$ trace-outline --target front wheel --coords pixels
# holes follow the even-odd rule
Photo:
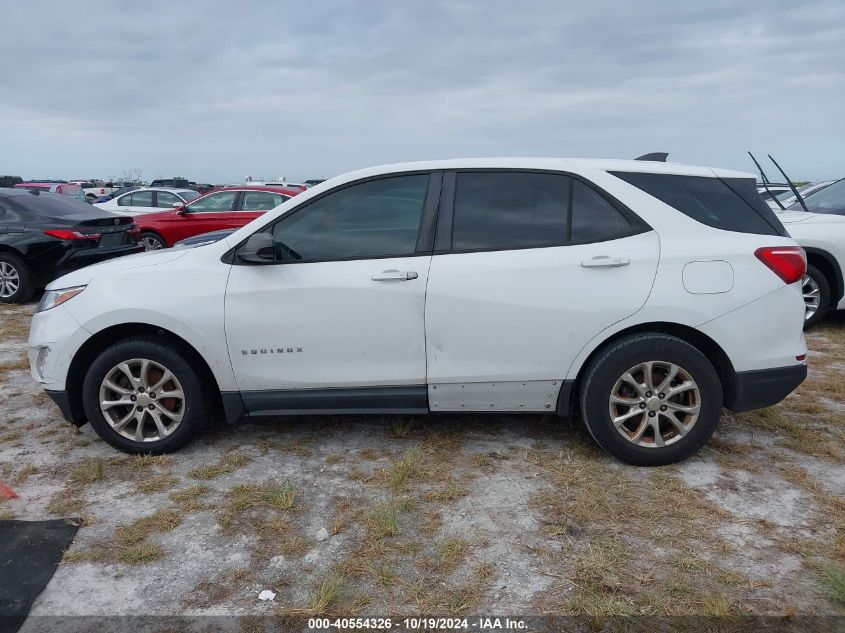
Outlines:
[[[717,372],[709,361],[699,350],[677,337],[659,334],[642,334],[620,340],[598,355],[587,368],[580,399],[582,417],[590,433],[602,448],[619,459],[635,465],[646,466],[665,465],[683,460],[695,453],[708,441],[718,424],[722,403],[722,388]]]
[[[83,383],[83,403],[88,421],[103,440],[122,451],[130,453],[159,454],[175,451],[189,442],[208,421],[207,398],[199,375],[192,367],[188,358],[174,347],[156,337],[140,337],[119,342],[104,350],[92,363]]]

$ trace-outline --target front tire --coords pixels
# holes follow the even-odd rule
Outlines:
[[[141,234],[141,242],[144,246],[146,250],[157,250],[167,248],[167,245],[164,239],[156,233],[149,231],[143,231]]]
[[[28,268],[20,258],[10,253],[0,253],[0,303],[24,303],[30,299],[35,289]]]
[[[718,424],[722,405],[722,387],[717,373],[710,361],[695,347],[674,336],[659,334],[640,334],[618,341],[599,354],[587,368],[580,396],[581,413],[587,427],[594,439],[605,451],[626,462],[640,466],[658,466],[678,462],[694,454],[708,441]]]
[[[158,337],[148,336],[121,341],[104,350],[91,364],[83,383],[83,403],[87,419],[100,437],[115,448],[128,453],[156,455],[176,451],[194,438],[208,422],[207,395],[204,391],[200,377],[192,367],[189,358],[173,345],[167,345]]]
[[[802,280],[802,292],[805,304],[805,316],[804,329],[806,330],[817,324],[826,314],[830,306],[831,300],[830,284],[822,272],[812,265],[808,265],[807,271]]]

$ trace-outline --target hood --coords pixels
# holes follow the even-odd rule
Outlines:
[[[88,284],[93,278],[102,275],[141,267],[154,266],[171,262],[184,256],[188,253],[188,249],[175,250],[169,249],[148,251],[104,261],[69,273],[55,280],[48,285],[47,289],[64,288]]]

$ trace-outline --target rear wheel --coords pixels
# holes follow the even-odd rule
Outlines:
[[[602,448],[619,459],[635,465],[652,466],[669,464],[685,459],[699,450],[708,440],[717,426],[722,407],[722,389],[718,375],[709,360],[697,349],[679,338],[658,334],[642,334],[618,341],[599,355],[587,369],[581,393],[581,412],[589,431]]]
[[[19,257],[10,253],[0,253],[0,303],[23,303],[30,299],[34,291],[31,276],[27,267]]]
[[[821,271],[812,265],[808,265],[807,271],[802,280],[802,290],[805,306],[805,315],[804,330],[809,329],[821,320],[827,312],[830,306],[830,285],[827,279]]]
[[[87,419],[101,438],[116,448],[129,453],[160,454],[175,451],[190,441],[206,423],[208,418],[207,401],[200,378],[184,354],[155,337],[141,337],[116,343],[102,352],[92,363],[83,383],[83,402]]]
[[[145,231],[141,233],[141,242],[144,246],[146,250],[157,250],[167,248],[167,244],[162,237],[155,233],[150,231]]]

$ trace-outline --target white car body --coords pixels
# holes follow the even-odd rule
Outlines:
[[[142,187],[107,201],[93,204],[97,207],[117,215],[134,216],[150,213],[155,213],[172,209],[176,206],[186,204],[200,195],[195,191],[188,189],[182,189]],[[141,204],[137,204],[139,196],[144,196]]]
[[[119,332],[166,331],[193,348],[210,369],[228,416],[315,412],[550,411],[568,414],[585,368],[594,353],[616,337],[636,331],[681,332],[715,347],[728,370],[724,405],[738,409],[768,405],[789,393],[759,395],[747,380],[771,371],[806,374],[801,282],[786,284],[754,255],[760,247],[796,248],[792,238],[722,230],[696,221],[610,172],[628,172],[720,178],[753,178],[748,174],[704,167],[633,161],[566,159],[469,159],[389,165],[352,172],[312,187],[220,241],[194,249],[155,251],[94,265],[53,281],[49,289],[85,287],[84,291],[62,305],[35,314],[28,344],[34,376],[59,404],[67,417],[79,423],[80,353]],[[352,183],[404,173],[462,174],[466,169],[571,175],[588,189],[608,194],[632,210],[648,227],[619,239],[547,247],[461,252],[438,248],[409,256],[273,265],[239,265],[230,252],[253,234],[327,194]],[[396,395],[382,406],[350,404],[343,399],[367,389]],[[138,292],[153,280],[156,292]]]
[[[828,309],[845,310],[845,292],[843,288],[843,271],[845,271],[845,216],[839,215],[807,212],[788,209],[784,211],[776,210],[777,215],[795,241],[807,251],[808,262],[824,272],[831,289],[831,303]]]
[[[104,184],[98,185],[89,181],[75,180],[70,182],[82,186],[83,192],[87,201],[93,203],[93,201],[102,196],[110,194],[115,190],[115,188]],[[83,186],[85,185],[95,185],[93,186]]]

